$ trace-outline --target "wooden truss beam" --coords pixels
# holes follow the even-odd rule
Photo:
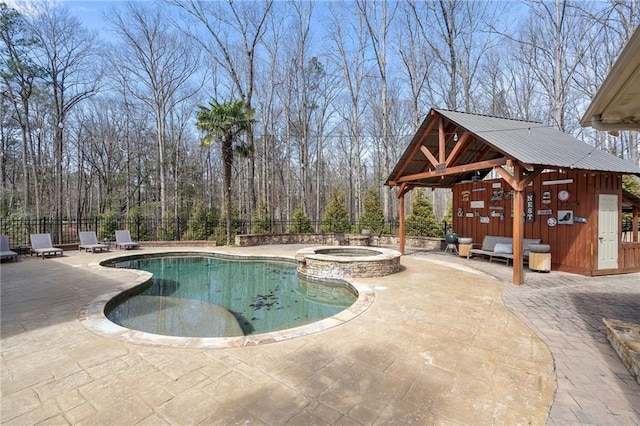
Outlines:
[[[501,166],[507,164],[508,159],[506,157],[496,158],[498,159],[489,160],[452,167],[445,167],[441,169],[408,175],[402,177],[396,181],[390,183],[396,185],[403,182],[409,182],[431,177],[440,176],[445,176],[455,174],[468,172]]]

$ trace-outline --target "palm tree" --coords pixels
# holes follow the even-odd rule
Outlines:
[[[197,127],[206,133],[202,141],[202,146],[209,146],[216,141],[220,141],[223,165],[223,177],[226,217],[227,245],[231,244],[232,216],[231,187],[232,167],[234,159],[234,150],[240,154],[245,155],[252,150],[253,146],[247,146],[238,139],[241,134],[251,131],[254,114],[254,110],[247,107],[244,101],[227,101],[220,103],[215,101],[209,103],[209,107],[199,106],[200,111],[197,116]]]

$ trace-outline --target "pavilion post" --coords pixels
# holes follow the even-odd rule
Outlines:
[[[640,213],[640,210],[636,207],[634,205],[633,209],[632,218],[632,241],[635,242],[639,242],[639,238],[640,230],[638,224],[639,226],[639,219],[638,217]]]
[[[405,255],[405,207],[404,192],[401,192],[399,199],[399,250],[401,254]]]
[[[513,283],[519,285],[524,283],[523,250],[524,222],[524,211],[525,201],[524,188],[522,182],[522,168],[519,163],[514,166],[514,178],[516,184],[514,188],[513,221]]]

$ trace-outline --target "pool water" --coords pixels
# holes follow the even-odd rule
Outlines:
[[[315,254],[320,254],[333,256],[346,257],[362,257],[375,256],[381,254],[377,251],[367,249],[349,248],[331,248],[329,249],[319,249],[315,250]]]
[[[244,261],[221,259],[208,256],[177,256],[173,255],[120,261],[109,266],[149,271],[154,275],[150,285],[143,292],[107,307],[106,314],[111,321],[124,327],[156,334],[186,337],[228,337],[270,332],[299,326],[330,317],[352,305],[358,296],[354,290],[343,282],[321,282],[305,280],[298,276],[295,263],[264,261]]]

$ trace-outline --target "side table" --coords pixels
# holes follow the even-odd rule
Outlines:
[[[529,269],[533,271],[542,272],[549,272],[551,268],[551,253],[548,252],[544,253],[534,252],[529,253]]]
[[[18,256],[26,256],[26,255],[31,253],[31,247],[29,244],[19,243],[15,246],[15,250],[18,254]]]
[[[464,244],[460,243],[458,247],[460,257],[469,257],[471,246],[472,248],[472,244]]]

